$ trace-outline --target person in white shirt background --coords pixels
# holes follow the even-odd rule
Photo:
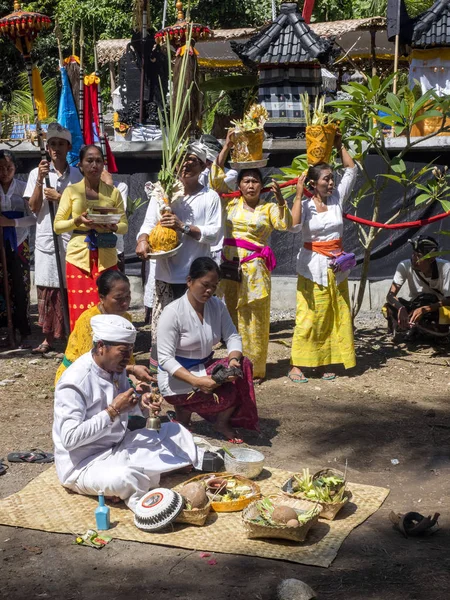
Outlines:
[[[386,300],[387,302],[383,308],[383,314],[387,317],[389,329],[395,340],[399,329],[408,333],[408,339],[414,337],[423,325],[427,330],[432,329],[439,331],[439,314],[441,307],[450,305],[450,262],[434,257],[424,258],[428,253],[439,251],[439,245],[433,237],[420,235],[417,239],[409,240],[413,249],[412,258],[399,262]],[[448,324],[442,330],[443,335],[448,333]],[[402,297],[397,296],[402,289]],[[407,286],[403,287],[406,282]]]
[[[220,199],[217,193],[207,189],[199,183],[199,178],[206,165],[206,147],[198,142],[188,145],[186,157],[180,169],[179,177],[184,189],[184,194],[171,203],[172,212],[160,215],[160,207],[154,194],[150,200],[143,224],[137,236],[136,255],[145,260],[150,251],[149,234],[160,220],[162,226],[172,228],[181,235],[181,247],[176,255],[168,258],[157,258],[155,270],[155,292],[151,326],[152,342],[150,368],[155,372],[157,368],[157,324],[162,311],[169,303],[183,295],[186,290],[186,281],[190,265],[197,257],[210,255],[211,248],[218,240],[222,224],[222,212]]]
[[[14,154],[7,150],[0,150],[0,196],[1,208],[0,217],[6,260],[7,273],[11,292],[10,295],[13,325],[20,333],[20,348],[30,348],[27,338],[31,333],[29,315],[30,271],[29,227],[34,225],[36,220],[29,209],[28,202],[24,200],[25,182],[15,179],[17,164]],[[0,271],[0,326],[7,326],[6,300],[4,296],[3,278],[7,275]]]
[[[224,166],[232,146],[231,141],[231,133],[228,133],[224,147],[214,136],[205,134],[200,137],[200,142],[204,144],[207,148],[207,154],[206,167],[199,178],[199,182],[209,189],[212,189],[220,194],[232,192],[237,189],[237,182],[238,172],[233,169],[229,169]],[[211,246],[211,256],[220,267],[222,258],[222,254],[224,234],[222,227],[217,243]],[[222,215],[222,223],[224,223],[224,215]]]
[[[71,147],[72,137],[70,131],[57,123],[50,123],[47,132],[47,151],[51,160],[42,160],[37,167],[30,172],[24,195],[29,201],[30,209],[37,217],[35,244],[35,284],[37,288],[39,323],[45,337],[43,341],[32,352],[38,354],[44,354],[52,350],[53,339],[65,339],[62,297],[58,278],[52,227],[49,209],[49,202],[54,202],[56,214],[59,201],[64,190],[70,185],[80,182],[83,177],[78,168],[70,166],[67,161],[67,154]],[[65,274],[65,252],[71,234],[58,235],[59,251],[63,267],[63,274]],[[47,189],[45,180],[48,175],[51,187]]]

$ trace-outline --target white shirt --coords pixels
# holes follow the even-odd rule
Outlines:
[[[225,176],[223,183],[229,188],[230,192],[237,190],[237,180],[238,174],[237,170],[224,168]],[[209,189],[213,189],[211,185],[212,181],[210,176],[211,172],[211,167],[207,167],[199,176],[199,183]],[[221,252],[223,247],[224,233],[223,227],[224,219],[224,212],[223,210],[222,221],[222,226],[217,243],[211,246],[211,255]]]
[[[450,297],[450,262],[440,259],[436,259],[438,271],[438,279],[427,278],[423,273],[419,273],[425,282],[417,275],[416,271],[413,270],[411,260],[407,259],[399,263],[394,276],[393,283],[401,287],[405,282],[408,284],[409,292],[404,300],[412,300],[422,293],[436,294],[436,289],[445,297]],[[406,296],[402,290],[402,297]],[[439,297],[439,293],[436,295]]]
[[[189,235],[181,235],[182,246],[174,257],[156,259],[155,279],[172,284],[185,283],[191,263],[198,257],[211,255],[210,247],[216,243],[221,230],[222,220],[222,211],[219,195],[215,192],[204,188],[196,194],[183,197],[171,204],[172,211],[183,223],[193,225],[199,228],[201,236],[198,241]],[[160,211],[156,199],[152,196],[148,206],[143,224],[137,236],[150,233],[160,219]]]
[[[48,202],[43,196],[42,205],[39,211],[36,215],[37,219],[35,245],[37,249],[43,252],[54,253],[53,231],[52,228]],[[69,166],[63,174],[59,178],[52,163],[51,164],[49,173],[50,185],[61,194],[70,185],[80,182],[84,178],[78,168]],[[38,177],[38,167],[30,172],[24,194],[25,198],[30,198],[35,190],[36,184]],[[64,250],[65,250],[72,234],[68,233],[59,236],[63,240]],[[56,215],[59,203],[55,203],[55,213]],[[46,185],[44,179],[43,188],[45,189]]]
[[[302,199],[302,214],[301,223],[292,227],[290,231],[296,233],[302,231],[302,243],[297,258],[297,273],[310,280],[322,286],[328,287],[328,269],[331,259],[326,256],[305,248],[302,244],[306,242],[327,241],[343,238],[343,224],[342,207],[344,202],[353,189],[357,175],[357,167],[346,168],[339,184],[327,201],[328,211],[318,213],[312,198]],[[340,283],[348,277],[349,271],[336,273],[336,284]]]
[[[191,359],[207,359],[213,351],[213,346],[223,339],[226,343],[228,355],[233,351],[242,352],[242,343],[241,338],[237,332],[225,304],[218,297],[212,297],[205,303],[203,324],[188,299],[187,292],[183,297],[170,303],[163,311],[159,319],[157,332],[158,346],[158,385],[163,396],[167,396],[192,392],[192,386],[172,375],[182,366],[176,357],[181,357]],[[204,362],[188,370],[195,376],[201,377],[206,375]]]
[[[128,413],[124,412],[112,421],[105,409],[109,406],[118,394],[130,388],[125,369],[121,374],[112,375],[99,367],[93,359],[90,351],[75,361],[63,374],[58,382],[55,392],[53,438],[55,449],[55,461],[58,478],[64,485],[75,482],[83,468],[93,461],[111,454],[113,447],[123,439],[127,430]]]
[[[127,210],[128,189],[128,185],[124,182],[120,182],[115,186],[120,193],[123,201],[124,208],[125,214]],[[116,234],[117,238],[117,242],[116,247],[117,253],[120,254],[124,252],[124,235]]]
[[[0,184],[0,208],[1,212],[12,211],[19,211],[24,213],[24,217],[14,219],[15,225],[17,229],[16,233],[18,246],[26,240],[29,234],[29,227],[35,225],[36,221],[35,217],[30,211],[28,203],[24,198],[24,193],[26,185],[24,181],[13,179],[6,194]]]

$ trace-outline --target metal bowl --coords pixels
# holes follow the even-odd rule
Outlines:
[[[121,216],[120,214],[103,214],[89,213],[88,218],[95,224],[100,225],[104,225],[117,224],[120,222]]]
[[[255,161],[239,162],[230,162],[230,167],[233,169],[238,171],[246,169],[257,169],[266,167],[268,160],[267,158]]]
[[[235,474],[239,474],[251,479],[255,479],[262,471],[264,465],[265,457],[262,453],[256,450],[248,448],[232,448],[231,452],[235,458],[231,458],[226,452],[224,457],[225,471]]]

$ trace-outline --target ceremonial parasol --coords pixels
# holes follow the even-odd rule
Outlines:
[[[176,2],[177,20],[174,25],[166,27],[155,34],[155,43],[166,46],[167,40],[176,51],[173,80],[174,84],[174,103],[179,94],[183,99],[190,87],[191,88],[190,103],[189,108],[185,113],[182,125],[182,131],[191,123],[191,133],[194,134],[201,114],[201,97],[198,84],[198,68],[197,59],[198,51],[194,48],[196,41],[205,40],[212,37],[213,33],[206,25],[190,22],[190,3],[189,1],[185,19],[183,8],[183,4],[180,0]],[[189,58],[183,81],[179,81],[181,64],[180,58],[187,50],[189,54]],[[185,46],[190,35],[190,49]],[[195,82],[192,88],[191,83]]]
[[[31,49],[34,41],[40,31],[50,28],[51,24],[50,18],[40,13],[28,11],[22,11],[19,0],[15,0],[14,5],[14,12],[0,19],[0,35],[9,38],[23,56],[27,72],[39,146],[42,159],[46,159],[45,146],[33,88]],[[58,239],[54,231],[53,236],[59,283],[63,299],[63,310],[66,333],[68,335],[70,331],[67,301],[65,294],[65,286],[59,250]],[[55,214],[53,202],[49,202],[49,210],[53,229],[53,223]],[[51,188],[49,177],[46,177],[46,187]]]

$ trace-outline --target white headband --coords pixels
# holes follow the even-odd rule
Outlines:
[[[92,317],[90,322],[93,334],[93,342],[103,341],[108,342],[114,342],[128,344],[134,344],[136,338],[137,332],[133,325],[126,319],[118,315],[108,314],[103,314]]]

